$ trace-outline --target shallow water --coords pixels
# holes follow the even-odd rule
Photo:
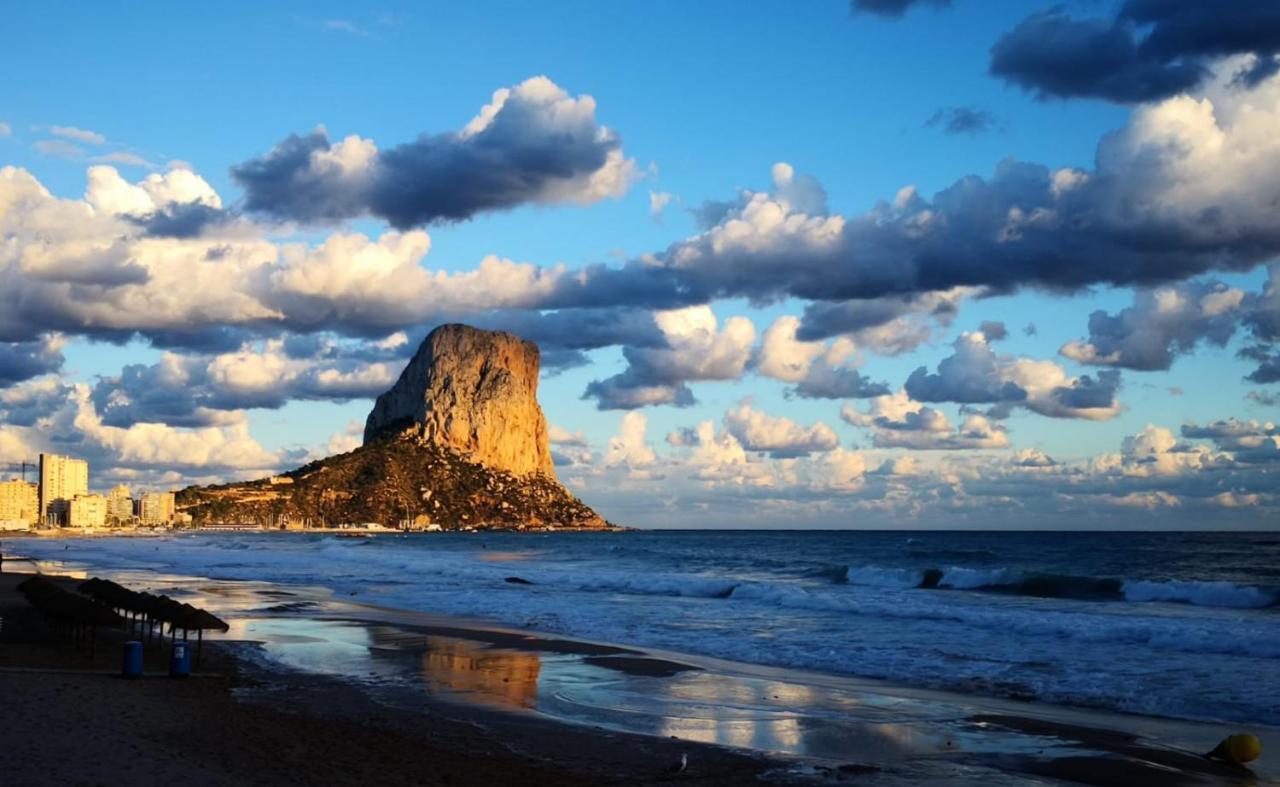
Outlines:
[[[343,598],[407,609],[484,618],[509,626],[761,664],[896,681],[904,684],[1182,718],[1280,725],[1280,536],[1272,534],[1143,534],[792,532],[650,532],[617,534],[434,534],[347,539],[301,534],[181,534],[156,539],[112,538],[10,541],[6,549],[72,565],[323,586]],[[513,575],[534,584],[508,583]]]

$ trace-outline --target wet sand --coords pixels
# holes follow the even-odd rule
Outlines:
[[[71,646],[11,630],[12,577],[0,577],[0,667],[0,693],[11,710],[0,712],[0,768],[28,776],[14,783],[126,783],[128,774],[166,774],[206,783],[366,782],[452,784],[752,783],[982,784],[1069,783],[1100,785],[1272,784],[1269,762],[1280,749],[1280,730],[1262,730],[1264,756],[1253,772],[1199,757],[1232,728],[911,689],[835,676],[787,671],[506,629],[478,622],[361,605],[317,589],[152,576],[157,586],[208,607],[232,622],[231,642],[220,643],[203,676],[179,682],[159,677],[132,683],[113,677],[118,651],[107,647],[89,672]],[[77,747],[74,736],[23,736],[28,728],[95,730],[87,747]],[[139,574],[112,577],[135,588],[149,577]],[[13,671],[35,664],[76,673]],[[9,763],[10,741],[17,742],[18,762]],[[685,771],[668,773],[685,756]]]

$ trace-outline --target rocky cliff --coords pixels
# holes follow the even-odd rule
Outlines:
[[[536,398],[540,358],[537,346],[510,334],[484,331],[461,325],[444,325],[429,334],[392,389],[379,397],[367,420],[364,445],[354,451],[315,462],[272,479],[182,490],[178,496],[178,508],[191,514],[195,524],[224,524],[333,526],[374,522],[393,526],[407,522],[419,528],[547,527],[604,528],[609,524],[557,482],[550,456],[547,425]]]
[[[546,422],[536,397],[539,374],[539,352],[536,345],[511,334],[481,330],[453,323],[432,330],[391,390],[379,396],[366,422],[364,441],[366,445],[386,435],[411,434],[423,444],[454,450],[478,464],[518,476],[541,473],[554,478]]]

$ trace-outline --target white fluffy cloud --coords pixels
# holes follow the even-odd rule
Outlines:
[[[618,434],[608,440],[604,462],[607,467],[623,467],[633,472],[642,472],[646,468],[655,463],[657,455],[646,439],[647,419],[643,413],[629,412],[624,414],[620,421]]]
[[[794,316],[784,315],[776,320],[765,332],[755,360],[757,372],[765,376],[795,384],[792,393],[803,398],[858,398],[885,394],[889,392],[887,385],[870,381],[862,376],[857,368],[856,345],[853,339],[841,336],[833,341],[804,341],[797,338],[800,320]]]
[[[772,416],[751,406],[750,401],[744,401],[726,413],[724,419],[725,427],[745,449],[767,453],[774,458],[798,457],[821,451],[827,451],[837,447],[839,443],[838,436],[830,427],[820,421],[807,428],[788,418]]]
[[[618,375],[590,383],[583,398],[595,398],[600,409],[630,409],[656,404],[691,405],[695,399],[685,383],[700,380],[730,380],[740,378],[750,359],[756,334],[754,326],[748,318],[736,316],[728,318],[722,328],[711,306],[697,306],[681,309],[656,312],[652,318],[663,336],[664,347],[627,347],[623,349],[629,367]]]

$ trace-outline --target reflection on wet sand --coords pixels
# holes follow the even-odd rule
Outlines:
[[[427,635],[421,663],[423,679],[431,693],[463,693],[473,699],[503,707],[518,708],[533,708],[536,703],[541,665],[540,657],[535,653],[500,650],[468,641]]]

